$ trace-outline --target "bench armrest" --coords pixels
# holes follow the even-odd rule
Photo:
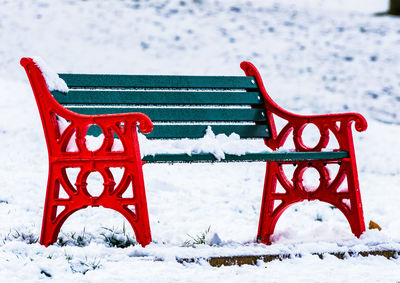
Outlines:
[[[274,150],[278,149],[284,145],[289,134],[293,131],[293,139],[296,151],[306,152],[309,151],[320,151],[328,145],[330,139],[329,134],[332,131],[340,147],[334,150],[347,151],[353,154],[354,148],[351,127],[352,123],[355,122],[355,129],[360,132],[367,129],[367,121],[363,116],[357,113],[330,114],[322,115],[298,115],[285,110],[275,103],[266,91],[259,73],[255,66],[249,62],[242,62],[241,67],[247,76],[254,76],[264,101],[265,109],[270,128],[271,138],[264,140],[267,146]],[[320,133],[320,139],[316,146],[312,148],[306,146],[303,141],[302,136],[303,131],[308,124],[312,124],[316,126]],[[274,119],[275,115],[287,121],[287,123],[278,134]]]
[[[287,123],[278,134],[275,129],[275,134],[271,139],[267,141],[267,145],[274,149],[282,147],[290,133],[293,132],[293,140],[296,151],[320,151],[326,148],[331,137],[329,133],[332,133],[339,146],[336,150],[351,152],[355,151],[354,150],[352,134],[352,126],[353,122],[357,131],[361,132],[367,130],[367,122],[363,116],[357,113],[328,114],[324,115],[312,115],[308,116],[304,115],[298,115],[285,111],[283,114],[281,110],[276,113],[272,112],[272,113],[287,121]],[[317,145],[311,148],[305,145],[302,137],[303,131],[310,123],[318,128],[320,135]],[[274,119],[270,121],[274,124]]]
[[[146,115],[142,113],[107,114],[103,115],[83,115],[72,112],[71,123],[60,136],[59,143],[61,147],[61,151],[65,152],[69,141],[74,132],[76,135],[76,144],[80,152],[88,152],[85,139],[88,129],[93,125],[97,125],[101,130],[104,135],[103,145],[96,151],[100,154],[111,151],[114,143],[114,133],[118,136],[127,154],[133,154],[133,152],[138,150],[138,143],[136,130],[137,125],[142,133],[147,133],[151,132],[153,128],[153,124],[150,118]]]
[[[111,126],[118,125],[120,129],[126,126],[134,124],[138,124],[139,130],[143,133],[147,133],[151,132],[153,128],[153,124],[150,118],[146,115],[142,113],[127,113],[123,114],[115,114],[97,115],[89,116],[94,123],[99,125],[106,125]]]
[[[355,122],[355,129],[359,132],[365,131],[366,130],[368,125],[366,120],[361,114],[357,113],[340,113],[336,114],[331,114],[317,115],[303,116],[309,120],[309,123],[313,123],[314,124],[323,122],[336,123],[343,123],[347,124],[350,123]]]
[[[142,133],[152,132],[153,126],[152,122],[148,116],[142,113],[106,114],[108,115],[84,115],[76,113],[64,107],[56,101],[50,92],[42,72],[34,61],[30,58],[21,58],[21,64],[25,69],[31,84],[39,110],[48,146],[49,155],[59,154],[61,152],[66,152],[70,140],[75,132],[77,146],[80,152],[89,153],[85,143],[85,138],[87,131],[91,125],[98,125],[104,134],[105,138],[103,145],[99,151],[110,151],[114,141],[113,131],[120,137],[121,141],[124,145],[125,150],[130,151],[132,147],[131,145],[137,143],[136,127],[139,123],[139,128]],[[58,116],[70,121],[70,125],[61,133],[57,117]],[[126,129],[135,129],[135,134],[131,135],[132,131]]]

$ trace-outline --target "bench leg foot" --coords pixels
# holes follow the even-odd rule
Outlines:
[[[78,210],[91,206],[100,206],[117,211],[123,215],[132,227],[135,233],[137,242],[144,247],[151,242],[151,235],[147,207],[143,177],[141,167],[133,170],[129,165],[119,185],[114,189],[115,184],[112,178],[111,172],[105,167],[86,171],[83,167],[77,178],[76,189],[71,184],[64,168],[55,164],[50,170],[46,196],[40,241],[40,244],[48,246],[56,242],[61,227],[68,217]],[[86,179],[91,171],[99,171],[103,177],[110,176],[110,180],[105,180],[103,193],[97,197],[93,197],[88,193]],[[60,187],[62,187],[68,195],[68,198],[60,199]],[[121,196],[129,189],[133,189],[133,197],[125,197]]]
[[[44,207],[44,211],[41,231],[40,244],[45,246],[49,246],[57,241],[57,237],[62,225],[69,216],[79,208],[75,207],[75,210],[72,206],[72,202],[68,199],[59,199],[61,181],[63,179],[55,177],[62,174],[58,166],[51,166],[49,169],[49,176],[47,188],[46,193],[46,198]],[[65,190],[70,190],[74,191],[72,186],[67,180],[67,184],[63,184],[63,188],[66,186],[71,186]]]
[[[140,163],[140,168],[131,168],[128,173],[126,178],[122,179],[120,185],[115,190],[113,194],[104,196],[101,202],[103,206],[120,212],[130,224],[134,230],[137,242],[144,247],[152,242],[149,220],[145,190],[141,165]],[[123,198],[122,196],[125,191],[129,189],[132,185],[133,193],[133,198]]]
[[[319,200],[330,204],[336,207],[344,214],[350,225],[353,234],[358,237],[365,231],[365,227],[360,194],[357,173],[353,161],[350,159],[340,160],[338,173],[334,179],[330,181],[330,173],[326,165],[326,161],[306,161],[298,162],[291,181],[287,179],[281,164],[276,162],[271,162],[267,163],[266,174],[261,207],[257,241],[266,244],[271,244],[271,236],[273,233],[277,222],[279,218],[286,209],[295,203],[307,200]],[[306,190],[304,185],[302,176],[308,167],[312,167],[318,171],[320,175],[320,184],[314,191]],[[284,188],[285,192],[276,192],[277,182]],[[347,188],[347,191],[339,190],[340,187]]]

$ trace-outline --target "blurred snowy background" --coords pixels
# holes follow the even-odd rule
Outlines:
[[[24,74],[16,63],[21,56],[40,55],[59,72],[83,72],[167,74],[223,74],[242,75],[239,65],[242,60],[250,60],[260,68],[272,96],[282,105],[296,111],[309,112],[357,111],[381,121],[399,123],[400,93],[400,60],[400,35],[398,19],[389,17],[374,17],[373,13],[386,10],[388,2],[383,0],[347,1],[343,0],[329,1],[316,0],[298,1],[223,1],[195,0],[160,1],[38,1],[2,1],[0,15],[1,68],[0,75],[23,80]]]
[[[361,281],[400,281],[400,261],[374,257],[340,260],[328,256],[323,260],[308,254],[316,251],[361,250],[373,248],[400,248],[400,174],[398,142],[400,135],[400,18],[373,15],[388,9],[388,0],[346,0],[224,1],[220,0],[110,1],[46,1],[0,0],[0,177],[2,181],[0,202],[0,279],[19,282],[51,278],[59,281],[102,282],[146,279],[156,281],[266,281],[350,281],[349,274]],[[370,127],[363,133],[355,133],[355,142],[365,219],[367,223],[372,219],[382,226],[383,231],[369,230],[359,239],[354,238],[343,215],[322,203],[301,203],[290,208],[278,222],[274,244],[270,247],[253,243],[257,228],[265,165],[260,163],[205,165],[149,165],[144,168],[151,226],[154,243],[144,249],[136,245],[123,249],[113,247],[108,240],[114,236],[134,241],[133,233],[119,214],[101,208],[87,209],[76,213],[63,225],[60,243],[47,249],[36,243],[40,230],[48,166],[46,147],[33,95],[19,60],[23,56],[41,56],[56,72],[98,73],[243,75],[239,65],[242,60],[251,61],[259,68],[268,92],[279,105],[296,113],[317,114],[340,112],[359,112],[367,118]],[[251,267],[229,267],[214,269],[205,264],[177,264],[174,257],[278,253],[280,252],[305,252],[305,257]],[[184,243],[205,233],[206,244],[187,247]],[[222,239],[219,247],[210,246],[211,237],[216,234]]]

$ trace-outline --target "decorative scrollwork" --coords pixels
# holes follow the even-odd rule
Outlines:
[[[355,129],[360,132],[367,129],[367,123],[364,117],[357,113],[330,114],[324,115],[314,115],[308,116],[295,114],[285,110],[275,103],[268,94],[264,86],[260,74],[251,62],[242,62],[241,67],[248,76],[254,76],[256,80],[263,97],[265,109],[267,116],[272,138],[266,139],[265,142],[271,149],[275,150],[283,146],[290,133],[293,132],[293,139],[295,146],[295,150],[304,152],[311,151],[320,151],[328,145],[330,137],[329,130],[333,132],[339,145],[339,150],[349,151],[352,147],[351,123],[355,122]],[[312,148],[307,147],[303,142],[302,134],[304,129],[308,124],[313,124],[319,129],[320,135],[318,144]],[[276,129],[274,119],[275,115],[287,121],[287,123],[278,134]]]
[[[69,216],[75,212],[88,206],[100,206],[116,210],[125,216],[135,232],[137,240],[143,247],[151,242],[151,237],[143,178],[142,165],[137,137],[137,123],[142,132],[150,132],[152,128],[152,123],[148,116],[141,113],[101,115],[83,115],[70,111],[59,104],[53,97],[49,91],[41,71],[35,64],[31,58],[23,58],[20,63],[25,69],[33,90],[41,117],[49,155],[49,172],[40,243],[47,246],[55,242],[62,225]],[[92,152],[87,148],[85,138],[90,125],[98,125],[105,136],[101,147]],[[86,180],[89,174],[94,171],[100,172],[104,180],[102,193],[98,196],[91,196],[87,189]],[[121,167],[126,169],[123,179],[116,189],[112,172],[108,169],[112,167]],[[70,182],[66,173],[66,168],[80,168],[75,189]],[[114,132],[118,135],[124,147],[124,152],[111,152],[114,139]],[[70,125],[60,134],[56,115],[70,121]],[[74,133],[78,152],[65,152]],[[60,199],[60,186],[61,184],[68,195],[68,199]],[[132,189],[133,198],[121,196],[127,189]],[[61,213],[57,214],[58,207],[64,207]],[[134,212],[128,208],[134,206]]]
[[[347,160],[336,163],[339,167],[338,172],[333,180],[331,180],[331,173],[325,161],[305,161],[297,162],[292,177],[292,183],[289,182],[284,171],[283,166],[275,162],[269,163],[267,167],[266,177],[259,229],[258,237],[263,243],[270,244],[270,237],[273,233],[276,224],[279,218],[287,208],[296,203],[305,200],[317,200],[328,203],[339,209],[346,217],[354,234],[358,236],[365,230],[361,204],[357,191],[349,189],[343,192],[338,190],[341,185],[350,188],[357,188],[358,184],[355,183],[355,177],[351,171],[351,161]],[[320,182],[317,188],[310,191],[304,184],[303,175],[308,168],[314,168],[319,174],[319,178]],[[276,187],[278,182],[284,189],[285,193],[276,193]],[[277,200],[282,202],[277,206],[273,206]]]
[[[268,162],[260,217],[258,237],[259,241],[269,244],[271,235],[278,219],[285,209],[297,202],[305,200],[318,200],[332,204],[339,209],[347,217],[354,235],[359,236],[365,229],[356,166],[351,125],[355,122],[355,129],[360,132],[366,130],[367,123],[364,117],[359,114],[354,113],[319,115],[306,116],[293,114],[283,109],[274,102],[266,91],[259,73],[255,67],[249,62],[242,62],[241,67],[248,76],[254,76],[263,98],[265,110],[270,130],[271,137],[265,140],[265,144],[273,150],[282,147],[291,133],[293,133],[294,150],[298,152],[319,152],[327,147],[331,138],[330,131],[336,139],[339,148],[334,150],[344,151],[348,153],[348,158],[340,159],[340,168],[334,180],[330,182],[330,174],[325,165],[333,160],[299,161],[293,176],[293,185],[287,180],[281,167],[278,162]],[[304,188],[303,179],[303,174],[308,167],[314,167],[320,174],[320,183],[316,190],[309,192]],[[319,139],[317,145],[311,148],[306,146],[303,141],[303,130],[310,123],[319,129]],[[275,126],[274,114],[287,122],[278,133]],[[337,192],[338,188],[344,181],[347,177],[348,192]],[[277,182],[285,189],[286,193],[275,193]],[[273,204],[276,200],[282,201],[276,208]]]

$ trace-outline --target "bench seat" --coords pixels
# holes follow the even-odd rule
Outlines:
[[[274,161],[284,163],[294,163],[297,161],[325,160],[327,162],[337,161],[349,157],[349,153],[344,151],[332,151],[330,152],[276,152],[254,153],[248,153],[241,155],[225,154],[225,158],[218,160],[214,155],[210,153],[194,154],[190,155],[186,154],[162,154],[148,155],[143,157],[142,160],[147,163],[178,163],[193,162],[197,163],[206,162],[208,163],[213,162],[261,162]]]

